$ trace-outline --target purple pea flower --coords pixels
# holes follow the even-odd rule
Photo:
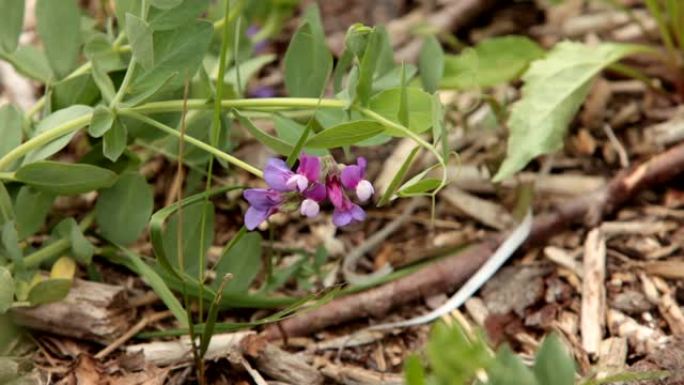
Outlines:
[[[341,176],[341,180],[344,187],[351,190],[355,190],[356,195],[361,202],[366,202],[374,193],[374,189],[371,183],[365,179],[365,170],[367,162],[364,157],[358,157],[356,165],[349,165],[342,170]]]
[[[283,203],[284,198],[281,192],[271,189],[254,188],[245,190],[243,194],[244,198],[251,204],[245,215],[245,225],[248,230],[253,230],[257,227],[271,215],[278,211],[279,207]]]
[[[310,184],[317,182],[320,176],[321,165],[318,157],[302,154],[297,171],[293,172],[282,159],[274,158],[270,158],[264,170],[264,178],[267,184],[273,189],[280,192],[288,192],[298,190],[301,194],[308,188]]]
[[[363,209],[358,205],[352,202],[346,195],[344,191],[338,175],[329,175],[326,181],[327,194],[334,207],[333,216],[333,223],[338,227],[342,227],[357,222],[365,220],[366,215]]]
[[[305,216],[310,217],[315,217],[320,211],[320,202],[324,201],[327,195],[326,188],[322,183],[314,182],[308,189],[303,192],[303,196],[305,197],[300,206],[300,213]]]

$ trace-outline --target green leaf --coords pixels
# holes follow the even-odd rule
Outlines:
[[[92,107],[81,105],[75,105],[70,107],[60,110],[48,116],[38,123],[34,131],[33,137],[57,128],[62,125],[72,121],[78,118],[84,117],[92,112]],[[62,136],[52,141],[38,149],[32,151],[27,154],[24,159],[23,164],[27,164],[33,162],[45,159],[56,153],[66,146],[75,134],[76,130],[72,132]],[[89,122],[84,120],[83,127]]]
[[[78,194],[112,186],[116,182],[117,175],[109,170],[94,166],[85,164],[75,164],[47,161],[40,161],[22,167],[16,172],[15,176],[17,181],[30,185],[36,189],[42,191],[65,195]]]
[[[150,8],[147,20],[151,29],[157,31],[174,29],[193,21],[202,15],[207,9],[209,4],[209,0],[184,0],[176,7],[169,9]]]
[[[527,67],[533,61],[540,58],[544,55],[544,51],[538,44],[526,37],[520,36],[506,36],[491,38],[480,42],[474,49],[465,51],[458,55],[446,55],[444,63],[443,76],[438,84],[443,88],[469,89],[477,87],[488,87],[504,83],[517,78]]]
[[[115,0],[115,12],[118,24],[121,30],[125,30],[125,25],[126,19],[125,15],[128,13],[138,16],[142,16],[142,6],[145,2],[138,0]]]
[[[76,65],[81,43],[80,28],[80,12],[76,0],[37,0],[36,9],[37,30],[44,44],[46,55],[51,67],[58,78],[66,77]]]
[[[160,83],[168,82],[171,87],[183,85],[184,79],[191,79],[199,66],[209,46],[213,31],[212,23],[197,21],[172,30],[155,32],[153,38],[154,54],[154,66],[148,70],[140,73],[132,83],[128,91],[131,95],[144,94],[151,88],[158,88]],[[169,81],[170,76],[174,77]]]
[[[168,10],[178,6],[182,3],[182,0],[151,0],[151,5],[157,8]]]
[[[60,238],[68,239],[70,243],[72,253],[76,260],[85,265],[90,265],[95,249],[94,247],[83,234],[78,224],[74,218],[65,218],[54,227],[53,231],[53,235]]]
[[[102,136],[111,129],[114,122],[115,117],[113,113],[110,109],[103,105],[98,105],[94,110],[92,118],[88,129],[88,133],[93,137],[97,138]]]
[[[368,42],[365,49],[364,54],[360,62],[358,76],[358,82],[356,85],[356,96],[362,105],[367,105],[372,92],[373,84],[373,79],[378,61],[382,40],[380,32],[375,28],[368,38]]]
[[[500,181],[511,176],[516,172],[524,168],[526,164],[537,156],[554,152],[562,148],[565,135],[569,124],[582,104],[589,90],[592,78],[606,67],[628,55],[644,49],[637,46],[606,43],[591,47],[580,43],[562,42],[557,45],[546,58],[533,63],[523,77],[525,84],[522,90],[522,98],[513,105],[508,121],[508,126],[511,132],[508,139],[507,156],[493,180]]]
[[[237,110],[233,110],[233,114],[237,117],[243,127],[257,140],[279,154],[284,155],[288,155],[292,152],[293,146],[286,142],[261,130],[257,127],[246,117],[241,114]]]
[[[154,64],[154,55],[152,31],[147,22],[132,14],[128,13],[126,16],[126,33],[130,42],[133,56],[137,62],[141,64],[144,69],[148,70],[152,68]]]
[[[275,123],[275,128],[279,138],[291,145],[293,150],[306,128],[306,127],[293,120],[280,115],[274,115],[273,119]],[[304,146],[304,151],[312,155],[321,156],[329,155],[327,150]],[[287,154],[288,156],[291,152]]]
[[[573,385],[575,378],[575,364],[573,359],[567,351],[557,335],[552,333],[546,336],[536,356],[533,371],[540,385]]]
[[[367,120],[360,120],[351,122],[343,123],[325,130],[313,136],[307,142],[305,146],[319,148],[334,148],[352,145],[380,134],[385,131],[385,127],[378,122]]]
[[[127,129],[120,119],[115,119],[111,128],[104,134],[103,141],[103,152],[104,156],[115,163],[127,147]]]
[[[9,221],[13,220],[15,217],[14,209],[13,208],[11,198],[6,188],[2,182],[0,182],[0,226]]]
[[[386,190],[383,194],[377,205],[379,207],[385,206],[392,198],[395,193],[409,170],[416,156],[420,152],[421,146],[417,145],[409,154],[409,155],[404,161],[399,169],[392,179]]]
[[[14,281],[10,272],[6,267],[0,266],[0,314],[4,314],[9,310],[13,303],[14,299]]]
[[[108,239],[118,244],[129,245],[138,239],[145,228],[151,216],[154,202],[152,189],[141,174],[134,173],[124,173],[112,187],[101,191],[95,207],[96,220],[101,233]]]
[[[425,372],[420,359],[417,355],[411,355],[407,357],[404,363],[404,372],[405,380],[407,385],[426,385],[426,377]]]
[[[220,280],[228,273],[232,274],[233,278],[224,286],[224,293],[246,293],[261,267],[262,253],[261,236],[256,232],[249,232],[243,236],[230,248],[224,251],[224,254],[220,258],[219,263],[216,267],[216,287],[220,284]]]
[[[17,47],[23,24],[25,3],[24,0],[0,0],[0,8],[1,12],[0,21],[0,51],[6,53],[13,53]]]
[[[398,119],[400,124],[408,128],[409,121],[408,94],[406,83],[406,75],[405,66],[402,65],[401,78],[400,88],[401,90],[400,94],[399,107],[397,114]]]
[[[18,47],[15,52],[6,56],[7,61],[11,63],[18,72],[26,76],[44,83],[46,83],[54,76],[51,68],[44,53],[34,46],[29,45]]]
[[[55,196],[50,193],[38,191],[28,186],[22,186],[17,195],[14,207],[14,211],[16,214],[16,225],[19,239],[22,240],[34,234],[43,227],[48,214],[52,206]]]
[[[32,287],[31,288],[28,295],[28,300],[31,305],[36,305],[60,301],[65,298],[68,294],[72,284],[72,279],[54,278],[49,278],[41,281]]]
[[[180,302],[175,296],[168,286],[155,270],[146,263],[137,255],[124,247],[117,245],[120,249],[132,263],[136,271],[142,278],[155,292],[173,314],[181,326],[187,326],[187,314]]]
[[[519,357],[510,350],[509,346],[505,346],[497,352],[495,361],[487,370],[489,380],[486,385],[539,385],[533,372],[523,364]]]
[[[235,92],[237,95],[238,90],[245,90],[250,79],[252,79],[262,68],[276,59],[276,55],[269,54],[267,55],[259,55],[244,62],[240,62],[239,64],[240,84],[237,83],[237,66],[232,67],[224,74],[224,80],[234,86]]]
[[[22,137],[22,129],[23,115],[18,109],[11,105],[6,105],[1,107],[0,108],[0,139],[0,157],[2,157],[21,143]]]
[[[84,52],[87,58],[97,65],[101,71],[108,73],[108,72],[122,70],[126,68],[126,66],[122,60],[118,51],[113,46],[107,35],[100,33],[91,37],[86,43],[84,47]]]
[[[314,29],[309,22],[304,22],[296,31],[289,45],[284,58],[285,72],[285,85],[290,97],[307,97],[318,98],[322,93],[332,67],[332,57],[325,42],[325,37],[314,33]]]
[[[55,111],[67,108],[73,105],[88,105],[95,104],[100,98],[100,94],[97,86],[90,74],[84,74],[66,79],[53,84],[51,95],[51,110]]]
[[[404,197],[416,195],[422,195],[422,194],[435,189],[441,185],[441,180],[437,179],[427,178],[429,179],[424,179],[403,188],[398,192],[398,195]]]
[[[423,46],[420,52],[419,59],[420,76],[424,88],[428,93],[433,93],[437,90],[444,71],[444,52],[439,42],[436,37],[431,35],[425,39]]]
[[[113,82],[108,75],[101,66],[99,62],[93,59],[91,67],[91,74],[94,81],[100,91],[102,97],[107,104],[111,103],[114,98],[116,93]]]
[[[202,245],[202,249],[205,253],[212,244],[214,235],[214,205],[210,202],[206,204],[202,201],[186,206],[183,210],[182,221],[182,250],[184,262],[184,268],[186,273],[192,276],[196,276],[200,270],[198,254],[200,251],[200,235],[201,229],[200,225],[204,210],[206,217],[204,231],[204,245]],[[164,231],[163,240],[163,245],[165,253],[174,267],[179,268],[178,238],[178,223],[179,217],[177,212],[171,216]]]
[[[171,83],[171,80],[177,76],[177,73],[174,72],[167,74],[166,78],[161,79],[158,83],[150,85],[149,87],[130,97],[126,101],[121,103],[121,106],[126,107],[133,107],[139,105],[153,96],[159,92],[162,88]]]
[[[415,133],[421,133],[427,131],[432,125],[432,97],[427,93],[417,88],[406,88],[406,100],[408,105],[409,123],[408,128]],[[401,100],[402,88],[395,88],[383,91],[372,98],[369,105],[370,109],[386,118],[400,124],[399,115]],[[385,131],[392,136],[405,136],[403,133],[395,129],[389,128]]]
[[[19,243],[18,234],[14,222],[10,221],[5,223],[2,227],[2,232],[1,236],[0,249],[2,249],[6,255],[8,255],[13,262],[19,263],[23,256]]]

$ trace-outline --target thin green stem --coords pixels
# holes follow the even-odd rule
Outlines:
[[[135,59],[131,58],[125,74],[121,84],[110,104],[110,109],[116,106],[120,103],[123,98],[128,87],[133,77],[135,65]]]
[[[256,98],[254,99],[243,99],[221,100],[221,107],[229,109],[234,108],[257,109],[280,108],[291,109],[314,108],[318,106],[319,99],[315,98]],[[172,100],[168,101],[151,102],[130,109],[133,111],[146,114],[180,111],[182,106],[182,100]],[[205,99],[190,99],[187,103],[189,110],[205,110],[213,108],[213,105]],[[320,102],[320,108],[343,108],[347,107],[347,102],[342,100],[334,99],[322,99]]]
[[[12,181],[16,181],[15,174],[14,172],[0,172],[0,180],[4,180],[12,182]]]
[[[263,172],[257,168],[208,144],[190,136],[184,135],[183,140],[188,143],[197,147],[211,154],[251,173],[260,178],[263,178]],[[123,109],[119,111],[119,115],[131,117],[159,129],[164,132],[179,139],[182,137],[179,132],[173,128],[141,114],[130,110]]]
[[[44,262],[66,251],[71,247],[71,243],[68,237],[64,237],[26,256],[23,260],[23,266],[26,268],[34,268],[39,266]],[[95,218],[95,211],[89,213],[83,218],[79,224],[79,228],[83,232],[91,226]],[[15,268],[11,263],[7,268],[11,271]]]
[[[71,133],[88,124],[92,117],[92,113],[89,113],[62,124],[50,130],[44,132],[26,141],[3,156],[0,160],[0,170],[6,170],[17,160],[31,151],[42,147],[54,140],[63,136]]]

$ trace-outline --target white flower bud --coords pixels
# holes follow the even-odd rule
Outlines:
[[[371,198],[374,193],[374,189],[372,185],[369,181],[364,179],[359,182],[356,187],[356,195],[360,201],[364,202]]]
[[[319,204],[314,200],[310,199],[306,199],[302,201],[300,208],[300,213],[305,216],[308,217],[314,217],[319,214],[320,209]]]
[[[292,189],[297,188],[298,192],[303,192],[308,186],[308,180],[304,175],[298,174],[294,174],[293,176],[288,179],[286,183],[287,187]]]

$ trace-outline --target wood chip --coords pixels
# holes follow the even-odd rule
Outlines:
[[[443,189],[440,196],[470,217],[485,225],[498,230],[504,230],[512,227],[515,221],[505,208],[491,201],[485,200],[463,191],[453,186]]]
[[[684,261],[678,260],[668,260],[666,261],[649,261],[642,265],[642,268],[649,274],[656,275],[664,278],[673,279],[684,279]]]
[[[601,342],[598,355],[599,356],[598,363],[599,372],[597,374],[597,378],[601,379],[610,375],[619,373],[625,369],[628,349],[627,341],[626,338],[618,337],[613,337],[605,339]]]
[[[667,343],[668,339],[660,330],[651,328],[640,324],[630,317],[614,309],[610,309],[607,313],[607,323],[612,335],[626,338],[633,349],[639,354],[650,353]]]
[[[581,262],[575,259],[575,257],[565,250],[561,248],[553,246],[548,246],[544,248],[544,254],[547,258],[555,263],[572,271],[580,278],[583,276],[583,266]]]
[[[600,343],[603,338],[605,322],[605,310],[606,296],[605,292],[606,262],[606,251],[605,238],[602,233],[600,228],[595,228],[589,232],[585,241],[584,258],[584,263],[585,273],[582,288],[581,319],[581,324],[582,346],[587,353],[593,354],[598,353],[599,349]]]
[[[391,373],[380,373],[364,369],[357,367],[338,365],[333,364],[328,362],[321,368],[321,372],[327,377],[341,384],[348,385],[404,385],[404,379],[402,375]]]

